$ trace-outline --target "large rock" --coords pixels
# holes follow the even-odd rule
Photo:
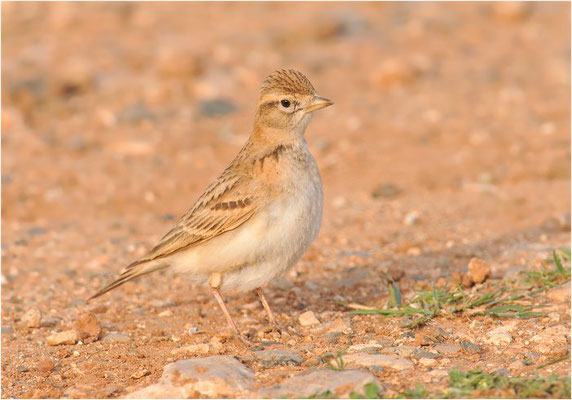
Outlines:
[[[253,373],[235,358],[228,356],[214,356],[212,357],[200,358],[178,361],[165,366],[159,382],[128,395],[127,398],[186,398],[207,396],[212,397],[236,397],[238,393],[249,390],[253,383]]]
[[[373,366],[389,368],[399,370],[411,369],[413,366],[412,362],[402,357],[391,354],[377,354],[355,353],[348,354],[343,357],[345,363],[369,367]]]
[[[259,390],[256,394],[263,398],[279,398],[283,397],[292,398],[307,398],[319,394],[323,394],[329,391],[336,398],[348,397],[351,392],[363,394],[365,385],[373,383],[381,390],[381,386],[377,380],[371,373],[361,370],[351,370],[335,371],[330,369],[322,368],[320,369],[310,369],[298,375],[296,375],[277,385]]]

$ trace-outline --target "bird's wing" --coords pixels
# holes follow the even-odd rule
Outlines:
[[[262,205],[263,197],[254,195],[257,191],[257,183],[251,176],[245,175],[228,174],[226,170],[214,183],[209,186],[191,209],[181,217],[176,226],[163,237],[159,243],[140,259],[127,267],[124,272],[140,264],[165,257],[192,246],[205,242],[231,230],[235,229],[250,219]]]

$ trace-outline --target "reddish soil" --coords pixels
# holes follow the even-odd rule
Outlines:
[[[260,387],[277,383],[313,364],[315,357],[371,340],[414,345],[397,319],[351,316],[353,334],[333,342],[297,322],[299,314],[311,309],[322,322],[347,314],[346,302],[385,307],[389,296],[381,271],[404,271],[399,284],[406,297],[455,271],[464,271],[470,258],[477,255],[493,264],[493,278],[507,279],[520,270],[536,268],[552,249],[570,243],[570,5],[565,3],[504,4],[322,3],[191,4],[109,3],[3,3],[2,16],[2,397],[120,397],[157,381],[165,364],[189,356],[172,350],[221,338],[221,354],[236,355],[253,370]],[[243,331],[253,334],[254,341],[275,340],[301,351],[306,363],[261,370],[246,345],[219,333],[227,324],[206,288],[192,286],[185,277],[157,273],[127,284],[88,304],[84,301],[126,265],[148,250],[227,165],[249,135],[259,84],[268,73],[287,66],[304,71],[320,94],[336,102],[314,119],[305,135],[324,178],[325,212],[320,236],[287,278],[265,290],[287,333],[265,332],[266,318],[253,293],[227,294],[229,308]],[[438,386],[444,378],[429,371],[480,368],[489,371],[508,369],[514,375],[535,375],[537,366],[563,353],[561,347],[542,353],[530,339],[556,324],[570,328],[569,296],[549,303],[550,316],[516,321],[518,333],[510,347],[483,343],[487,331],[506,322],[486,317],[441,318],[431,323],[460,338],[469,338],[486,350],[480,355],[457,354],[430,366],[418,364],[406,375],[388,368],[374,373],[390,393],[421,382]],[[73,327],[80,314],[94,312],[106,335],[112,331],[132,337],[128,342],[95,341],[87,344],[48,346],[46,337]],[[21,318],[34,307],[43,314],[40,328],[28,328]],[[569,360],[541,369],[542,374],[570,375]],[[527,352],[539,353],[534,367],[523,364]]]

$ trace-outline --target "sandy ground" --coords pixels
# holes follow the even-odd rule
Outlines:
[[[406,296],[440,278],[465,269],[471,257],[479,256],[492,263],[494,278],[505,278],[519,270],[537,267],[553,248],[570,244],[570,4],[307,4],[73,4],[3,3],[2,18],[2,397],[119,397],[157,381],[165,364],[189,356],[173,350],[219,337],[223,347],[211,346],[210,354],[236,355],[254,371],[259,387],[275,384],[308,367],[317,356],[369,341],[407,342],[398,320],[367,316],[348,316],[347,302],[383,307],[389,298],[381,271],[404,271],[399,285]],[[268,72],[290,66],[305,72],[320,94],[336,102],[314,119],[306,134],[324,181],[325,209],[321,235],[287,278],[265,290],[287,333],[266,332],[265,314],[252,293],[227,295],[230,311],[254,341],[277,341],[302,352],[304,364],[262,369],[246,345],[219,335],[226,322],[206,289],[192,286],[185,277],[158,273],[126,285],[88,304],[84,300],[124,266],[148,250],[224,168],[248,137],[259,85]],[[439,386],[444,377],[428,371],[479,367],[489,371],[505,369],[518,376],[536,373],[535,367],[522,364],[527,352],[538,352],[540,364],[563,349],[541,353],[529,339],[554,325],[570,329],[569,299],[552,304],[552,317],[516,321],[518,334],[509,346],[483,343],[484,333],[504,322],[489,317],[437,319],[436,326],[481,345],[486,351],[479,355],[456,354],[432,365],[417,364],[405,374],[388,369],[373,372],[388,390],[396,392],[418,381]],[[116,332],[126,341],[100,340],[85,344],[50,346],[45,340],[53,333],[73,328],[76,320],[87,311],[96,315],[105,335]],[[334,342],[299,324],[297,316],[310,309],[322,323],[339,316],[351,319],[353,334]],[[544,374],[570,375],[569,360],[543,369]],[[40,327],[27,327],[23,315],[36,308],[42,315]]]

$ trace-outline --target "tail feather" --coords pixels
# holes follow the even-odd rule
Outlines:
[[[88,299],[88,301],[100,296],[117,287],[131,280],[143,275],[168,267],[169,264],[165,263],[143,263],[135,262],[124,269],[119,278],[104,287]]]

